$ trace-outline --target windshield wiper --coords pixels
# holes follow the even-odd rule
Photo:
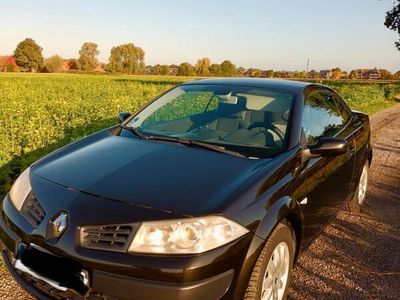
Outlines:
[[[182,144],[186,146],[192,146],[199,147],[205,149],[234,156],[241,157],[247,157],[239,152],[229,150],[224,147],[211,144],[190,139],[164,136],[146,135],[141,131],[134,127],[124,126],[120,126],[123,128],[131,132],[142,139],[147,140],[155,140],[171,142]]]
[[[148,136],[146,135],[142,132],[136,128],[134,127],[125,126],[121,126],[122,128],[127,130],[131,132],[142,139],[148,139]]]
[[[164,136],[156,136],[150,135],[145,137],[147,138],[145,139],[152,140],[157,140],[162,141],[173,142],[185,145],[186,146],[199,147],[205,149],[234,156],[239,157],[246,157],[246,156],[238,152],[229,150],[222,146],[215,145],[190,139]]]

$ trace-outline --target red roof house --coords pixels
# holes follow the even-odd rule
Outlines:
[[[380,71],[376,68],[372,69],[360,69],[356,70],[357,74],[357,78],[360,79],[380,79],[381,77]]]
[[[15,61],[14,57],[12,56],[0,56],[0,72],[15,72],[19,71],[19,68]]]

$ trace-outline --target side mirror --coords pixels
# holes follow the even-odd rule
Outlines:
[[[121,123],[125,121],[125,120],[131,116],[131,114],[127,112],[121,112],[120,114],[119,112],[118,118]]]
[[[343,154],[347,152],[347,142],[345,139],[339,138],[321,137],[316,145],[309,146],[309,150],[311,155],[326,156],[334,156]]]

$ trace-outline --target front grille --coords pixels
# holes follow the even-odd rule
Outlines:
[[[81,228],[80,232],[80,236],[81,246],[85,248],[100,250],[114,251],[119,252],[126,252],[132,237],[134,229],[132,225],[99,225],[95,226],[85,226]]]
[[[25,218],[30,223],[35,227],[36,227],[42,222],[45,217],[45,212],[38,201],[35,196],[32,192],[30,192],[25,200],[23,205],[21,209],[21,212]]]

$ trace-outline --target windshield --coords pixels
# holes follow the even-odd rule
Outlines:
[[[246,156],[265,157],[275,155],[285,148],[287,139],[289,118],[295,95],[285,92],[253,87],[226,85],[206,85],[194,84],[179,86],[165,94],[153,102],[133,118],[126,126],[139,130],[144,134],[188,139],[216,145],[238,152]]]

